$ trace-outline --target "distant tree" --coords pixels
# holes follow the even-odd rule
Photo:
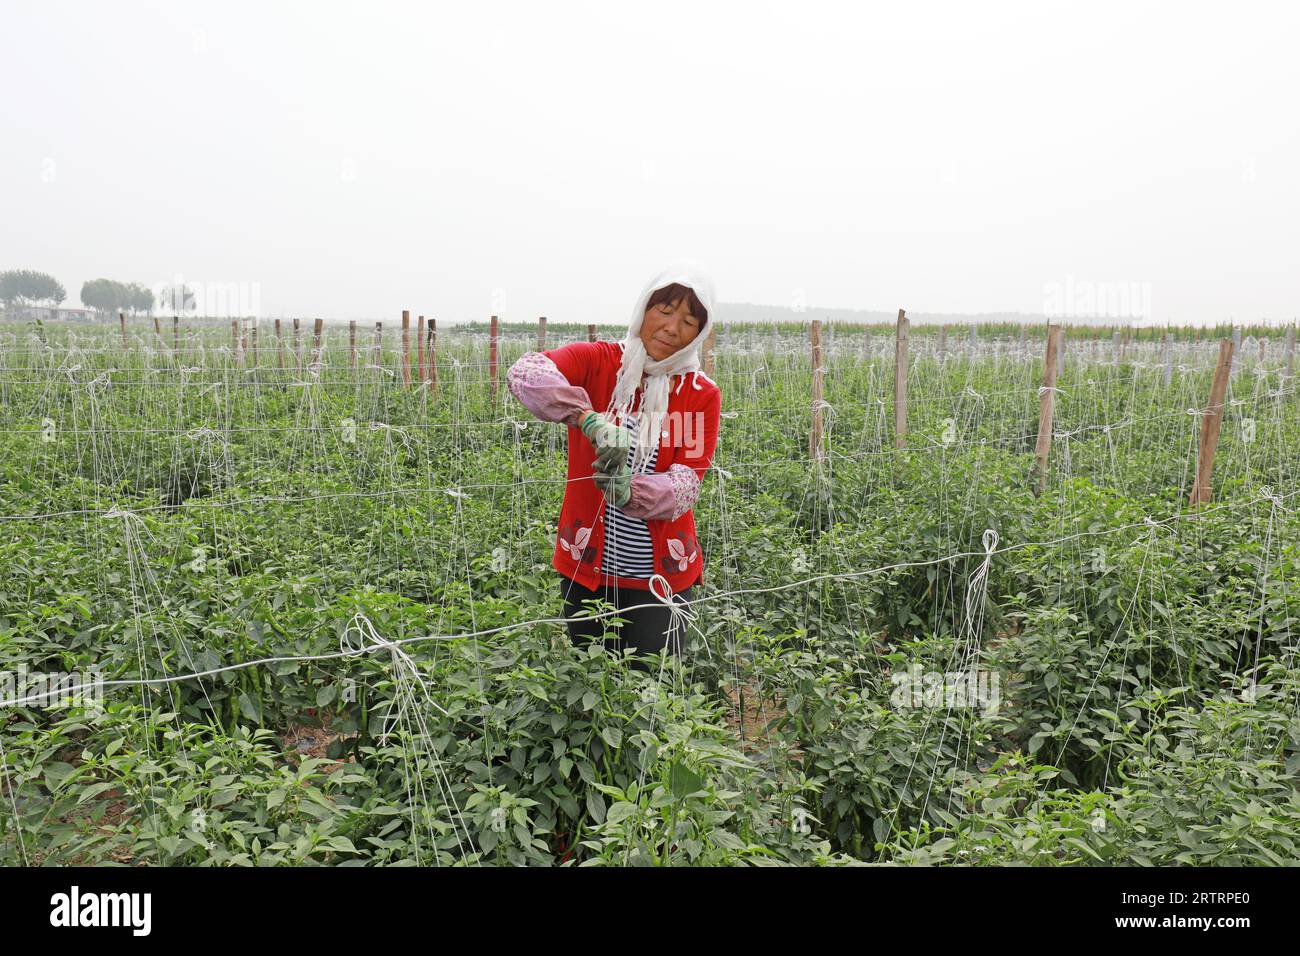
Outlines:
[[[80,294],[80,301],[87,307],[102,313],[109,313],[118,308],[120,297],[119,284],[109,279],[101,278],[87,281],[83,284]]]
[[[125,283],[102,278],[84,282],[81,292],[81,302],[88,307],[109,315],[121,311],[149,311],[153,306],[153,293],[137,283]]]
[[[0,299],[8,311],[15,303],[32,304],[47,302],[51,303],[56,307],[67,298],[65,288],[50,275],[30,270],[11,270],[0,273]]]
[[[132,283],[130,287],[130,309],[134,312],[148,314],[152,312],[154,304],[154,294],[151,290],[137,283]]]

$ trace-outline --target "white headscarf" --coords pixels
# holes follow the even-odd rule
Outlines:
[[[671,377],[682,376],[676,388],[681,389],[687,375],[694,375],[693,388],[700,389],[697,376],[702,375],[699,354],[709,331],[715,320],[713,282],[694,260],[678,259],[671,262],[648,282],[635,303],[625,339],[620,367],[607,412],[616,415],[620,421],[630,414],[638,387],[644,387],[637,423],[637,442],[632,470],[636,472],[658,445],[662,421],[667,411]],[[708,313],[708,319],[691,342],[663,360],[657,361],[649,356],[639,335],[648,301],[654,292],[674,283],[691,288]]]

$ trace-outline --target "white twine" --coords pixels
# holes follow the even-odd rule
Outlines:
[[[968,635],[972,641],[977,640],[975,622],[977,615],[982,624],[983,612],[983,602],[987,592],[987,577],[995,550],[999,541],[998,531],[990,528],[984,531],[982,541],[985,551],[984,557],[980,567],[969,577],[965,598],[965,622]]]
[[[419,687],[426,703],[447,716],[451,714],[433,699],[427,683],[413,658],[395,643],[381,636],[367,617],[363,613],[357,612],[339,637],[339,648],[344,657],[363,656],[380,649],[388,650],[394,673],[399,681],[406,680]],[[378,739],[386,743],[393,723],[406,717],[411,699],[410,695],[397,694],[399,706],[385,716],[384,727]],[[360,638],[355,644],[349,639],[354,632]]]
[[[656,573],[650,578],[649,589],[652,595],[668,608],[670,618],[668,638],[675,643],[680,639],[684,641],[686,630],[690,626],[692,618],[689,612],[687,602],[683,599],[679,604],[670,584],[663,575]],[[656,588],[656,583],[660,584],[664,593],[660,593]],[[712,656],[712,651],[705,642],[706,651]]]

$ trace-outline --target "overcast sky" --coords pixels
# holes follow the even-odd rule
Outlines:
[[[362,4],[5,2],[0,11],[3,146],[0,150],[0,267],[52,272],[76,305],[82,281],[100,276],[154,285],[179,275],[192,284],[239,286],[259,314],[387,320],[406,308],[447,321],[484,317],[624,322],[641,286],[667,257],[695,256],[713,273],[720,301],[929,312],[1088,312],[1090,300],[1124,303],[1157,321],[1291,319],[1300,309],[1300,66],[1297,4],[897,3],[867,11],[845,4],[743,2]]]

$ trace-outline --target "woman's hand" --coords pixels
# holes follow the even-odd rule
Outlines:
[[[596,471],[593,478],[594,482],[608,500],[618,507],[622,507],[629,500],[631,492],[631,471],[625,460],[616,467],[612,474],[601,470]]]
[[[581,429],[596,450],[596,469],[605,472],[613,471],[619,464],[624,464],[631,445],[631,438],[627,430],[615,424],[605,415],[592,411],[582,418]]]

